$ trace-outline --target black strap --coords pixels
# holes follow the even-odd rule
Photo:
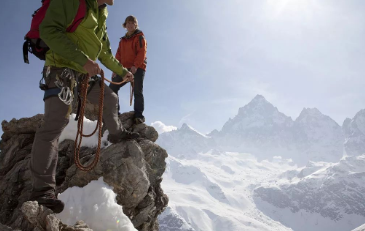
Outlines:
[[[77,112],[75,117],[75,121],[77,121],[79,118],[81,106],[81,98],[78,94],[78,103]]]
[[[50,88],[46,90],[45,91],[43,100],[45,100],[49,98],[50,97],[54,96],[58,96],[58,95],[61,91],[61,89],[57,87],[53,88]]]
[[[87,95],[90,93],[95,84],[97,80],[95,79],[93,79],[93,76],[89,82],[89,88],[87,92]]]
[[[80,111],[81,107],[81,98],[79,92],[80,94],[79,90],[80,92],[80,84],[81,84],[79,80],[80,80],[79,77],[76,77],[76,80],[77,84],[74,90],[74,94],[75,98],[77,95],[78,101],[78,105],[76,114],[75,119],[76,122],[79,118]]]
[[[40,44],[41,40],[39,37],[36,42],[36,48],[41,49]]]
[[[29,46],[29,42],[30,41],[26,40],[23,45],[23,55],[24,63],[25,63],[29,64],[28,51]]]
[[[142,45],[143,35],[140,35],[139,39],[140,47],[141,49],[142,47]]]

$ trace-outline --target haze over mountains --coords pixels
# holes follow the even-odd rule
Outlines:
[[[168,167],[164,175],[163,186],[170,198],[169,209],[159,218],[162,230],[186,231],[211,230],[270,230],[321,231],[325,230],[338,231],[352,230],[365,223],[365,186],[365,161],[365,110],[361,110],[351,119],[346,119],[341,127],[335,121],[315,108],[304,108],[298,117],[294,120],[282,113],[262,96],[257,95],[250,103],[239,109],[236,116],[225,123],[221,130],[215,130],[205,136],[185,123],[180,129],[160,134],[157,143],[169,152]]]
[[[323,115],[317,108],[304,108],[296,121],[282,113],[262,96],[257,95],[250,103],[239,109],[238,114],[232,119],[228,120],[220,131],[215,130],[206,136],[196,131],[184,123],[180,129],[161,134],[159,143],[168,150],[173,149],[173,152],[187,155],[188,153],[199,152],[203,152],[213,149],[218,149],[226,151],[248,152],[253,154],[259,159],[271,158],[274,156],[281,156],[284,158],[291,158],[296,163],[304,165],[309,161],[317,161],[336,162],[341,159],[345,152],[349,155],[359,155],[365,146],[365,110],[361,110],[353,119],[346,119],[342,127],[327,115]]]

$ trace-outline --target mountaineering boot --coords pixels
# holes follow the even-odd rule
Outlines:
[[[63,211],[64,207],[64,203],[55,196],[55,192],[53,188],[52,190],[50,190],[42,192],[37,192],[33,191],[30,197],[30,201],[37,201],[39,205],[45,206],[46,207],[50,209],[55,213],[60,213]]]
[[[134,124],[137,125],[145,122],[145,118],[143,117],[139,118],[141,117],[137,117],[135,118],[134,119]]]
[[[127,140],[136,139],[140,137],[139,133],[127,131],[128,130],[125,130],[117,134],[109,134],[108,137],[108,141],[115,144],[116,143],[118,143],[124,140]]]

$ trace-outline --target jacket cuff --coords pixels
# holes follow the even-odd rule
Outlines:
[[[141,68],[141,65],[138,63],[134,63],[134,66],[137,68]]]
[[[116,73],[119,75],[124,78],[124,77],[128,72],[129,71],[125,68],[123,68],[121,73]]]

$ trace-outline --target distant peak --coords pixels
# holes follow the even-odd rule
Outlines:
[[[191,127],[185,123],[183,123],[181,127],[182,130],[186,130],[187,129],[191,130]]]
[[[303,108],[303,109],[300,115],[302,116],[306,115],[307,116],[323,116],[323,114],[316,108]]]
[[[354,119],[360,117],[364,117],[365,115],[365,109],[363,109],[358,112],[356,114],[354,118]]]
[[[248,114],[257,114],[266,115],[279,112],[277,108],[275,107],[269,102],[261,95],[256,95],[248,104],[243,107],[239,108],[238,115],[237,114],[238,117],[245,116]],[[233,118],[236,119],[237,119],[237,117]]]
[[[189,125],[185,123],[183,123],[183,124],[180,129],[180,130],[187,131],[197,131]]]
[[[347,118],[344,120],[342,127],[343,125],[343,128],[346,128],[350,123],[351,125],[352,119],[348,118]]]
[[[321,120],[331,120],[336,123],[335,121],[328,116],[323,114],[316,108],[303,108],[303,109],[300,114],[296,120],[297,121],[304,121]]]
[[[253,98],[251,102],[259,102],[263,101],[268,102],[265,98],[264,96],[257,94],[259,95],[257,95]]]
[[[182,131],[186,131],[195,133],[200,135],[204,137],[208,137],[207,136],[201,133],[192,127],[188,125],[185,123],[184,122],[180,129]]]
[[[258,94],[253,98],[256,99],[265,99],[265,97],[259,94]]]
[[[269,102],[261,95],[256,95],[248,104],[239,110],[240,111],[245,109],[246,108],[256,108],[260,107],[267,108],[273,108],[274,106]]]
[[[207,136],[215,136],[219,134],[219,131],[216,129],[214,129],[214,130],[207,134]]]

